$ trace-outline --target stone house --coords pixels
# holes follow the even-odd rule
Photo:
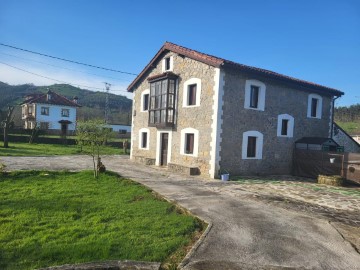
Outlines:
[[[36,124],[40,129],[48,131],[55,134],[59,133],[65,135],[75,131],[76,127],[77,108],[81,106],[77,102],[77,96],[72,100],[67,99],[67,98],[49,90],[48,93],[27,95],[25,101],[21,103],[22,111],[22,120],[24,120],[24,129],[34,129]]]
[[[224,170],[236,175],[269,174],[291,174],[294,142],[303,137],[331,137],[334,98],[343,95],[341,91],[255,67],[248,66],[206,54],[171,43],[166,42],[143,70],[128,87],[128,91],[134,93],[133,106],[131,153],[132,159],[189,173],[198,173],[213,178],[218,177],[220,171]]]

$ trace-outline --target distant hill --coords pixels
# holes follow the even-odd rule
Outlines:
[[[13,86],[2,82],[0,82],[0,109],[3,115],[6,110],[7,106],[20,104],[24,100],[24,96],[34,93],[44,93],[49,89],[72,100],[74,96],[78,96],[78,102],[82,107],[78,109],[78,119],[83,120],[97,118],[104,118],[105,103],[106,97],[105,92],[96,91],[96,92],[79,88],[65,84],[56,84],[49,86],[36,86],[32,84],[17,85]],[[132,101],[126,97],[121,95],[109,94],[109,106],[110,110],[109,119],[109,123],[124,124],[131,124],[131,113]],[[15,117],[15,125],[20,126],[22,125],[21,116],[21,111],[20,106],[16,108]]]

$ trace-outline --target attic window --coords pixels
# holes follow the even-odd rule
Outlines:
[[[172,71],[173,69],[173,56],[169,56],[169,57],[164,58],[162,63],[163,63],[162,65],[163,69],[162,67],[163,72],[168,71]]]
[[[50,101],[51,99],[51,94],[49,93],[47,93],[47,100]]]
[[[168,58],[165,58],[165,70],[170,70],[170,57],[166,57]]]

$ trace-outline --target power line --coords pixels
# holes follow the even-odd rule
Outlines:
[[[120,73],[137,76],[137,74],[128,72],[121,71],[103,67],[93,65],[75,61],[66,59],[41,53],[25,49],[20,48],[13,46],[1,43],[0,44],[2,46],[8,47],[10,48],[19,50],[35,54],[51,58],[59,60],[73,63],[90,67],[95,68],[101,69],[114,72]]]
[[[74,69],[63,67],[46,63],[32,59],[30,59],[14,55],[5,53],[4,52],[0,52],[2,54],[13,57],[21,59],[28,61],[31,61],[42,64],[55,67],[72,71],[74,71],[87,74],[94,75],[98,77],[104,78],[104,77],[119,81],[130,82],[129,80],[124,80],[117,78],[116,78],[109,76],[104,75],[100,75],[93,73],[82,71]]]
[[[32,71],[25,70],[21,68],[17,67],[14,66],[0,61],[1,64],[8,66],[21,71],[34,75],[40,77],[45,78],[49,80],[51,80],[62,83],[68,84],[73,86],[78,87],[80,86],[85,88],[99,90],[103,90],[103,88],[96,87],[83,85],[79,84],[76,84],[60,80],[52,78],[46,76],[31,72]],[[128,91],[124,90],[111,90],[114,91],[124,92],[128,93]]]

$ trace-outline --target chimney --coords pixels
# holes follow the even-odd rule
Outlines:
[[[73,97],[73,102],[76,104],[78,104],[78,97],[76,96]]]

